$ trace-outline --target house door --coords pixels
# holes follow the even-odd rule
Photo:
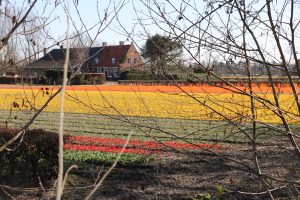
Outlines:
[[[105,77],[109,76],[108,75],[108,71],[106,69],[105,71]]]

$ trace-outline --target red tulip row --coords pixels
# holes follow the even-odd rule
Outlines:
[[[85,136],[67,136],[66,139],[66,143],[64,147],[65,149],[83,151],[93,151],[110,152],[115,153],[120,152],[126,140],[117,138],[97,138]],[[217,144],[190,144],[175,142],[165,142],[161,143],[152,141],[147,141],[131,140],[125,149],[124,153],[145,154],[151,154],[172,149],[182,150],[205,149],[219,149],[221,145]]]

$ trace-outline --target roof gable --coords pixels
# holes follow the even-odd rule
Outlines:
[[[98,65],[97,63],[97,66],[118,66],[118,63],[122,63],[123,60],[128,51],[131,46],[132,45],[120,45],[116,46],[105,46],[101,51],[99,57],[100,57],[100,61]],[[115,60],[115,64],[112,64],[112,58],[116,59]]]
[[[117,45],[115,46],[94,47],[88,48],[70,48],[70,64],[81,63],[83,58],[85,63],[92,66],[101,67],[118,67],[120,63],[126,62],[126,57],[127,53],[132,46],[133,45]],[[54,65],[58,68],[62,68],[66,53],[66,49],[52,49],[51,51],[38,60],[32,63],[26,67],[27,69],[34,68],[53,68]],[[94,63],[94,58],[99,58],[99,63]],[[115,60],[115,64],[112,63],[112,58],[116,59]]]
[[[41,58],[40,60],[47,61],[51,61],[64,60],[65,58],[66,53],[66,49],[54,49],[52,50]],[[70,48],[70,57],[73,58],[79,53],[77,52],[83,51],[87,49],[89,49],[89,51],[88,56],[91,57],[95,56],[98,52],[99,53],[102,48],[103,47],[92,47],[90,48]]]

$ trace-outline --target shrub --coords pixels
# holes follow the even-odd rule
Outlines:
[[[199,67],[200,68],[195,68],[194,71],[194,73],[205,73],[205,70]]]
[[[161,78],[159,79],[164,80],[179,80],[179,78],[177,74],[164,74],[166,75],[161,75]]]
[[[133,70],[129,71],[125,71],[121,73],[121,80],[179,80],[179,79],[178,75],[174,74],[156,75],[158,74],[148,74],[144,71]]]
[[[27,180],[32,180],[36,184],[39,176],[43,183],[54,178],[57,176],[58,162],[58,134],[38,129],[36,130],[27,130],[24,135],[8,147],[8,149],[0,152],[0,172],[2,176],[17,177],[21,177]],[[11,139],[19,130],[12,129],[0,128],[0,147],[7,141]]]
[[[95,77],[94,79],[93,77],[93,80],[87,83],[92,84],[103,84],[104,82],[104,80],[99,77]]]
[[[128,80],[150,80],[152,79],[151,75],[143,74],[138,74],[130,73],[129,75],[128,73],[125,79]]]
[[[151,78],[151,76],[144,71],[139,70],[135,69],[132,69],[128,70],[121,72],[120,77],[120,79],[125,80],[150,80]]]
[[[71,80],[71,84],[74,85],[81,85],[86,84],[85,79],[83,74],[78,74],[74,76]]]
[[[0,84],[13,84],[20,83],[21,79],[21,77],[17,77],[7,76],[4,77],[3,75],[1,78],[0,76]]]
[[[45,73],[45,77],[46,77],[48,81],[46,81],[50,84],[54,84],[53,83],[59,84],[62,83],[63,75],[63,71],[61,70],[46,70]],[[71,72],[70,73],[69,71],[67,75],[69,79],[71,75]]]

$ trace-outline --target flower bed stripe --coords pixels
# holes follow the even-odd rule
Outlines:
[[[125,143],[125,139],[115,138],[99,138],[84,136],[66,136],[66,142],[67,146],[64,148],[71,149],[79,147],[73,150],[86,150],[103,151],[108,152],[115,151],[119,152],[122,147]],[[191,144],[176,142],[165,142],[161,143],[152,141],[147,141],[131,140],[128,145],[126,149],[127,153],[130,153],[131,150],[133,154],[134,153],[154,153],[155,150],[162,151],[173,149],[182,150],[209,149],[219,149],[221,145],[217,144],[204,144],[206,143],[198,144]]]
[[[122,151],[122,148],[114,146],[106,147],[100,147],[93,145],[86,146],[86,145],[69,144],[65,144],[64,147],[64,149],[68,150],[83,151],[96,151],[112,153],[118,153]],[[135,154],[144,154],[157,153],[154,151],[152,151],[140,149],[130,149],[126,148],[124,151],[124,153]]]
[[[181,93],[183,89],[183,91],[191,93],[233,93],[229,89],[235,91],[237,90],[229,86],[224,86],[218,87],[210,85],[205,84],[201,85],[181,85],[179,89],[177,86],[155,85],[116,85],[108,86],[110,85],[84,86],[67,86],[66,89],[72,91],[72,90],[97,91],[120,91],[143,92],[170,92]],[[0,85],[0,89],[33,89],[38,90],[46,88],[50,90],[58,90],[59,86],[29,86],[7,85]],[[253,93],[271,93],[270,86],[264,82],[259,85],[253,83]],[[283,86],[279,85],[280,86],[275,86],[277,90],[283,93],[292,93],[291,87],[287,85]],[[238,89],[249,92],[248,88],[244,86],[236,86]],[[300,90],[300,84],[295,84],[296,90]]]
[[[209,94],[214,91],[207,90],[207,93],[196,93],[192,96],[202,103],[197,102],[192,98],[182,93],[170,94],[172,93],[145,92],[141,93],[131,92],[112,92],[82,91],[67,91],[66,96],[64,109],[66,113],[74,113],[95,114],[119,116],[118,115],[140,117],[174,118],[183,119],[208,120],[222,120],[226,119],[239,120],[243,116],[243,120],[247,120],[251,114],[251,107],[249,97],[239,94]],[[25,90],[21,89],[17,90],[10,90],[0,89],[0,110],[30,110],[32,105],[37,109],[41,108],[48,99],[52,91],[46,90]],[[292,94],[281,94],[279,100],[282,111],[289,113],[286,117],[287,121],[292,124],[299,124],[299,117],[295,100]],[[258,102],[255,105],[257,121],[267,123],[281,123],[281,118],[273,114],[273,110],[267,107],[268,103]],[[59,95],[49,103],[44,112],[59,112]],[[273,103],[273,96],[270,94],[261,94],[257,97],[263,98]],[[223,116],[218,114],[222,112]]]

